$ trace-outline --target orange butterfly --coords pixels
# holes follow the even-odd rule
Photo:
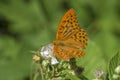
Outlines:
[[[66,60],[73,58],[77,58],[83,56],[85,53],[86,52],[82,49],[86,48],[87,44],[87,33],[82,29],[80,27],[78,23],[78,20],[77,20],[75,11],[72,9],[71,9],[67,12],[65,13],[67,14],[65,14],[60,22],[56,36],[56,40],[53,42],[54,46],[54,52],[57,57],[61,59]]]

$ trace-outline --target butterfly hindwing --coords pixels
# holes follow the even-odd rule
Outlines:
[[[83,29],[79,29],[79,31],[75,34],[70,37],[70,38],[68,39],[72,41],[70,42],[77,43],[81,46],[79,47],[86,48],[87,44],[87,34]]]
[[[58,45],[54,47],[54,52],[55,52],[57,57],[63,59],[63,60],[67,60],[71,58],[77,58],[85,55],[85,54],[84,50],[82,50],[78,49],[65,46],[60,46]]]

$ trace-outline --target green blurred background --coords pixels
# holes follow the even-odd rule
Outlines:
[[[32,53],[29,52],[31,51],[35,51],[41,47],[41,46],[52,42],[55,38],[56,33],[58,25],[62,16],[66,13],[65,12],[71,8],[73,8],[76,12],[78,20],[82,28],[83,28],[87,31],[89,38],[88,45],[86,51],[86,55],[83,57],[77,60],[78,62],[77,64],[84,67],[85,68],[84,75],[86,75],[89,79],[94,78],[93,74],[94,70],[99,68],[104,70],[106,71],[107,70],[108,62],[113,55],[117,52],[120,47],[120,0],[0,0],[0,80],[30,80],[30,74],[32,59]]]

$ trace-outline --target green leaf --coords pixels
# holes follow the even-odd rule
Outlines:
[[[118,51],[117,54],[114,56],[112,58],[109,63],[108,74],[109,72],[109,79],[112,80],[113,80],[113,74],[115,74],[115,69],[119,64],[120,66],[120,55]]]
[[[96,69],[100,69],[105,70],[106,66],[107,61],[106,63],[104,56],[103,58],[104,55],[98,45],[93,42],[93,41],[89,39],[88,44],[86,51],[86,52],[85,56],[82,57],[77,59],[77,65],[83,67],[84,68],[83,75],[85,75],[89,80],[94,79],[94,71],[96,71]]]

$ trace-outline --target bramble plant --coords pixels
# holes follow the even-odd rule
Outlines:
[[[80,26],[77,19],[76,14],[74,10],[75,9],[69,9],[62,18],[58,27],[57,33],[56,36],[56,40],[53,41],[53,43],[47,45],[42,47],[41,49],[37,51],[33,58],[34,60],[37,64],[38,65],[36,69],[35,75],[33,78],[33,80],[37,80],[37,79],[39,75],[42,80],[90,80],[92,79],[90,79],[83,73],[84,71],[85,66],[78,66],[80,63],[80,61],[78,65],[77,64],[77,59],[83,57],[85,54],[86,53],[84,49],[87,47],[88,40],[88,36],[86,31],[80,27]],[[95,76],[93,80],[119,80],[120,78],[120,57],[119,52],[110,60],[108,69],[107,70],[107,71],[102,70],[102,68],[98,69],[93,69],[95,70],[94,73]],[[94,61],[93,59],[92,61],[92,55],[91,57],[87,55],[89,60],[90,58],[91,60],[85,61],[88,63]],[[97,66],[94,64],[92,64],[92,67]],[[89,75],[89,70],[88,73],[87,71],[88,75]],[[99,62],[97,61],[96,61],[97,63]]]
[[[33,61],[35,62],[34,64],[36,69],[34,70],[34,74],[32,80],[40,80],[38,79],[43,80],[119,80],[120,78],[120,53],[118,52],[113,56],[109,63],[108,68],[106,72],[101,69],[96,69],[96,71],[94,71],[95,78],[93,79],[89,79],[83,74],[84,70],[84,66],[81,66],[83,67],[77,65],[76,62],[75,58],[73,58],[69,60],[67,60],[67,61],[56,58],[56,56],[54,54],[53,49],[53,45],[51,44],[49,44],[43,47],[39,50],[35,52],[34,51]]]
[[[120,48],[120,0],[0,0],[0,80],[35,80],[62,79],[81,80],[85,79],[92,80],[98,80],[102,79],[107,80],[119,79],[119,69],[120,64],[118,64],[120,60],[117,60],[118,55],[114,58],[112,58]],[[55,56],[53,55],[49,58],[44,58],[42,50],[41,45],[44,45],[48,43],[54,42],[60,45],[54,49],[56,50]],[[67,54],[70,54],[70,56],[77,56],[73,54],[78,52],[74,48],[80,46],[80,50],[85,52],[84,56],[79,57],[65,61],[56,55],[59,48],[63,49],[67,52],[62,53],[62,57]],[[72,9],[71,13],[76,13],[77,22],[74,16],[69,16],[69,20],[64,17],[65,20],[61,19],[64,15],[70,8],[74,8],[74,12]],[[79,37],[83,38],[78,41],[83,40],[80,42],[85,42],[85,38],[82,37],[87,37],[88,39],[86,48],[84,49],[82,45],[78,43],[76,43]],[[81,33],[88,33],[85,35],[79,36],[80,32],[81,32],[78,28],[84,29],[86,31]],[[64,33],[64,36],[60,35],[60,42],[58,42],[58,37],[56,34],[59,28],[59,34]],[[75,42],[67,38],[74,35]],[[31,50],[34,51],[34,59],[31,61],[33,54],[30,53]],[[61,21],[62,20],[62,25],[60,29],[59,25]],[[68,26],[72,26],[70,27],[68,31]],[[70,22],[67,24],[64,22]],[[30,65],[33,61],[32,66]],[[64,43],[65,44],[61,44],[61,42]],[[41,49],[37,51],[40,47]],[[74,33],[77,35],[72,34]],[[75,23],[80,23],[78,24]]]

